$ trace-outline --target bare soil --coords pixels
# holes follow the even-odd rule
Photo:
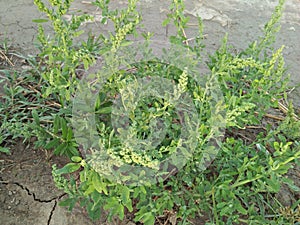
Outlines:
[[[71,214],[57,205],[59,199],[63,198],[64,194],[55,187],[51,175],[51,165],[55,163],[62,166],[66,159],[61,158],[55,158],[48,160],[49,156],[46,151],[40,149],[36,150],[29,145],[25,146],[20,140],[16,145],[12,146],[12,155],[1,155],[0,188],[0,212],[1,224],[8,225],[32,225],[45,224],[49,225],[72,224],[93,224],[87,217],[85,213],[79,208],[75,209]]]

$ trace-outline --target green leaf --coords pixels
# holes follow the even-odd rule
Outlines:
[[[73,36],[74,34],[74,37],[78,37],[85,32],[83,31],[85,30],[79,30],[81,31],[74,32]]]
[[[287,178],[283,178],[283,182],[288,185],[289,189],[290,188],[295,192],[300,192],[300,186],[299,188],[296,184],[295,186],[294,180]]]
[[[102,193],[102,192],[106,194],[107,196],[108,194],[108,192],[106,187],[106,183],[101,181],[101,179],[98,173],[96,172],[94,172],[92,178],[92,182],[97,192]]]
[[[131,212],[133,211],[132,201],[130,198],[125,204],[124,202],[124,206],[129,210],[127,211]]]
[[[70,128],[68,128],[68,130],[66,139],[69,143],[72,139],[73,137],[73,130]]]
[[[97,192],[93,192],[91,195],[91,199],[92,199],[94,203],[93,204],[92,210],[95,210],[95,208],[100,208],[102,207],[101,200],[103,200],[103,198],[102,194],[100,194]]]
[[[76,163],[78,163],[82,161],[82,158],[78,156],[75,156],[71,157],[71,160]]]
[[[48,19],[33,19],[32,22],[37,23],[43,23],[48,22]]]
[[[87,206],[87,209],[89,217],[93,220],[96,220],[100,218],[101,216],[101,208],[99,207],[95,208],[94,204],[90,202],[89,202]]]
[[[104,206],[103,208],[106,210],[114,208],[118,205],[120,204],[117,198],[115,197],[110,197],[107,201],[107,202]]]
[[[125,186],[121,186],[119,192],[121,192],[121,198],[123,205],[127,207],[130,212],[133,210],[131,198],[130,200],[130,190],[129,188]]]
[[[65,143],[61,143],[54,151],[53,153],[56,155],[63,155],[64,154],[66,149],[67,149],[67,145]]]
[[[107,22],[107,17],[102,17],[101,21],[99,21],[103,24],[106,24]]]
[[[284,165],[280,165],[277,169],[273,170],[275,173],[280,174],[286,174],[291,167],[291,164],[286,164]],[[276,160],[274,164],[277,163],[281,163],[277,161]]]
[[[43,97],[46,98],[51,94],[52,94],[53,90],[52,86],[49,86],[49,88],[48,86],[43,94]]]
[[[77,201],[76,198],[66,198],[68,199],[59,202],[59,206],[64,206],[62,207],[67,206],[69,207],[67,208],[71,211],[74,207]]]
[[[144,224],[145,225],[153,225],[155,221],[155,217],[152,212],[147,212],[143,214],[136,217],[135,220],[137,222],[143,222]]]
[[[61,119],[61,123],[62,135],[63,139],[65,139],[66,141],[68,134],[68,129],[66,121],[62,118]]]
[[[118,212],[119,217],[121,221],[124,219],[124,207],[120,204],[119,204],[116,209],[116,212]]]
[[[165,26],[169,24],[170,22],[170,18],[165,19],[162,23],[162,26]]]
[[[227,206],[227,203],[225,202],[221,202],[217,204],[217,208],[220,209],[221,209]]]
[[[85,182],[88,178],[88,173],[86,168],[83,168],[85,169],[81,171],[80,174],[80,182]]]
[[[148,194],[147,193],[147,192],[144,186],[139,186],[134,189],[133,197],[136,198],[139,196],[144,195]]]
[[[279,181],[278,181],[274,175],[271,175],[271,179],[267,179],[266,181],[268,190],[272,192],[276,193],[280,190],[280,186],[281,186]]]
[[[95,191],[95,187],[93,185],[89,185],[91,186],[88,186],[87,190],[85,190],[84,195],[87,196],[94,192]]]
[[[55,116],[54,122],[53,125],[53,130],[54,134],[57,134],[60,126],[60,117],[59,116]]]
[[[64,174],[72,173],[78,170],[81,166],[80,164],[76,163],[69,163],[62,168],[57,170],[57,174],[59,175]]]
[[[0,152],[8,154],[11,154],[10,150],[8,148],[4,147],[1,147],[0,145]]]
[[[115,197],[111,197],[107,199],[107,203],[105,204],[103,208],[106,210],[109,210],[111,216],[112,215],[118,215],[121,220],[123,220],[124,216],[124,208],[117,198]]]
[[[242,206],[238,200],[235,202],[235,207],[237,210],[239,212],[244,215],[248,214],[247,213],[247,210],[244,208]]]
[[[44,147],[45,149],[49,150],[53,148],[59,144],[60,142],[61,141],[57,138],[54,139],[47,143]]]
[[[128,187],[124,186],[121,186],[120,185],[119,190],[121,193],[121,198],[122,202],[125,202],[123,203],[127,202],[130,197],[129,198],[130,194],[130,191]]]
[[[37,125],[40,125],[40,122],[38,114],[36,110],[34,110],[36,109],[32,110],[32,116],[34,120]]]
[[[67,152],[67,156],[71,157],[74,156],[78,156],[79,154],[78,149],[77,151],[77,147],[76,149],[75,147],[71,145],[73,143],[68,143],[67,147],[66,148]]]
[[[134,42],[130,41],[123,41],[120,46],[123,47],[125,47],[130,45]]]
[[[182,44],[182,40],[179,38],[175,36],[170,36],[170,38],[169,38],[171,43],[177,45],[181,45]]]
[[[110,106],[108,107],[104,107],[96,111],[95,113],[104,114],[110,114],[112,111],[112,107]]]

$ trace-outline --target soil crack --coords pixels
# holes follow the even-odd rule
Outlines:
[[[33,197],[34,201],[36,201],[42,203],[49,203],[53,201],[57,202],[56,201],[56,200],[62,198],[65,194],[65,193],[58,196],[54,197],[50,199],[43,199],[37,198],[34,192],[32,192],[25,186],[20,183],[16,182],[10,182],[2,181],[0,178],[0,183],[6,185],[12,184],[17,186],[21,188],[22,190],[26,191],[28,195]]]
[[[35,193],[30,190],[29,188],[22,184],[18,182],[4,181],[3,180],[1,176],[0,178],[0,184],[7,185],[15,185],[19,187],[19,188],[27,193],[27,195],[32,196],[33,200],[38,202],[41,203],[50,203],[54,201],[54,203],[51,209],[49,216],[48,215],[47,225],[50,225],[55,211],[58,204],[58,200],[60,200],[63,196],[67,195],[64,193],[58,196],[48,199],[41,199],[37,197]]]
[[[53,215],[57,205],[57,200],[55,200],[54,206],[53,206],[48,219],[47,224],[48,225],[50,225],[52,218]]]

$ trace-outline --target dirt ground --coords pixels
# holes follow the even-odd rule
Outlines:
[[[51,175],[51,165],[55,163],[62,166],[65,160],[61,158],[50,158],[46,151],[35,150],[19,141],[12,149],[12,155],[0,154],[0,211],[1,225],[62,225],[69,224],[76,225],[105,224],[105,217],[96,223],[90,221],[83,210],[77,208],[71,213],[57,205],[59,199],[64,198],[63,193],[57,190],[53,183]],[[190,38],[196,31],[193,26],[196,20],[194,16],[198,13],[204,20],[204,32],[206,36],[205,42],[207,51],[212,52],[219,46],[222,38],[227,31],[229,43],[234,45],[237,50],[244,48],[253,40],[262,34],[262,28],[269,19],[277,1],[273,0],[225,0],[212,0],[208,1],[196,0],[186,0],[186,13],[192,17],[190,22],[191,28],[187,33]],[[16,46],[26,54],[36,54],[35,41],[37,30],[36,24],[31,20],[45,17],[36,10],[32,0],[16,0],[12,1],[0,0],[0,44],[7,41],[8,45]],[[276,46],[286,45],[284,53],[291,77],[291,82],[297,86],[288,96],[293,100],[296,106],[300,107],[300,76],[299,72],[300,64],[300,0],[287,0],[285,11],[282,21],[282,28],[277,41]],[[165,42],[172,31],[161,27],[161,23],[166,16],[169,1],[147,0],[141,0],[139,6],[142,12],[145,26],[141,29],[154,32],[154,38]],[[79,10],[92,14],[96,16],[96,22],[84,24],[83,29],[87,31],[91,30],[97,33],[109,31],[110,27],[100,27],[97,21],[101,16],[100,11],[86,1],[76,0],[72,5],[72,12]],[[127,1],[120,1],[112,0],[113,5],[117,7],[124,7]],[[283,192],[283,198],[288,200],[291,193]],[[135,225],[129,221],[127,225]],[[120,224],[117,220],[114,224]],[[50,28],[46,29],[51,32]]]

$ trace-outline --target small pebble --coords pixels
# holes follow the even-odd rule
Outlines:
[[[24,65],[20,67],[24,70],[31,70],[32,68],[32,67],[28,65]]]
[[[289,30],[292,31],[296,31],[295,27],[289,27],[288,31]]]
[[[9,191],[8,194],[9,195],[11,196],[13,193],[12,191]]]

